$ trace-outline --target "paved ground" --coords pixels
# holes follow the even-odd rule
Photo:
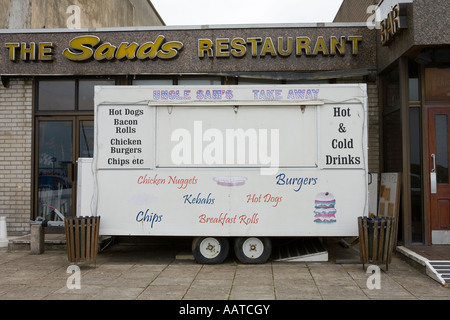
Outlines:
[[[181,260],[176,258],[177,254],[189,250],[189,243],[169,244],[162,245],[157,243],[144,245],[114,244],[100,252],[95,264],[80,264],[80,289],[70,289],[67,285],[68,277],[75,278],[76,274],[66,273],[70,264],[67,259],[66,251],[57,249],[47,250],[42,255],[32,255],[26,250],[9,251],[5,248],[0,248],[0,300],[15,299],[40,300],[221,300],[346,300],[450,300],[450,289],[444,287],[404,260],[401,254],[396,253],[387,272],[382,265],[378,281],[368,281],[369,277],[374,278],[375,274],[367,273],[360,263],[348,263],[355,252],[335,246],[331,248],[329,262],[269,262],[263,265],[243,265],[236,262],[232,255],[221,265],[200,265],[189,259]],[[379,283],[380,288],[368,288]],[[336,261],[348,261],[345,263],[336,263]]]

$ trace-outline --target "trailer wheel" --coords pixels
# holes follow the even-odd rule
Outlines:
[[[198,237],[193,239],[192,246],[192,252],[195,259],[198,263],[207,264],[218,264],[223,262],[227,258],[229,251],[229,243],[227,238],[221,237]]]
[[[236,256],[240,262],[247,264],[258,264],[265,263],[271,255],[272,247],[270,238],[263,237],[263,238],[252,237],[246,238],[241,237],[235,239],[234,245],[234,249]]]

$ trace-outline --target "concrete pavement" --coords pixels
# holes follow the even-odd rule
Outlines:
[[[395,253],[387,272],[382,265],[377,279],[377,273],[369,273],[358,263],[336,263],[336,261],[351,261],[351,259],[338,259],[342,248],[330,252],[330,260],[326,262],[281,262],[271,261],[262,265],[242,265],[232,255],[221,265],[201,265],[190,259],[188,254],[185,259],[175,258],[182,252],[187,252],[190,242],[176,244],[153,244],[137,245],[128,243],[112,245],[99,253],[95,263],[79,264],[79,273],[67,269],[72,265],[68,262],[66,251],[61,249],[46,250],[42,255],[33,255],[27,250],[8,251],[5,247],[0,249],[0,300],[16,299],[37,300],[225,300],[398,300],[450,300],[450,289],[444,287],[404,260],[401,254]],[[78,283],[81,289],[75,288]]]

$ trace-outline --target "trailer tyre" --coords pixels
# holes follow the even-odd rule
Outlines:
[[[234,245],[234,249],[236,256],[240,262],[247,264],[261,264],[266,262],[271,255],[272,247],[270,238],[263,237],[261,238],[253,237],[245,238],[241,237],[235,239]]]
[[[198,263],[207,264],[218,264],[223,262],[227,258],[229,251],[229,243],[227,238],[221,237],[198,237],[193,239],[192,246],[192,252],[195,259]]]

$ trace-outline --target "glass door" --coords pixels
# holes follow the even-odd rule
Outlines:
[[[77,123],[78,121],[78,133],[75,135],[80,138],[78,138],[78,147],[76,151],[76,155],[77,155],[76,159],[81,158],[93,158],[94,146],[94,121],[89,117],[79,117]]]
[[[37,186],[35,206],[35,218],[43,219],[49,221],[62,221],[53,208],[55,208],[63,215],[69,217],[75,216],[76,192],[77,174],[76,161],[79,157],[88,158],[92,158],[94,149],[94,122],[91,116],[69,116],[67,117],[55,117],[55,119],[47,117],[38,118],[37,126],[38,130],[37,143],[36,176]]]
[[[430,217],[430,222],[432,233],[438,235],[439,233],[434,231],[450,230],[450,189],[449,168],[450,150],[449,146],[450,138],[450,107],[434,106],[428,106],[428,164],[430,191],[429,197],[430,201],[429,211]]]
[[[73,207],[74,153],[73,149],[74,141],[74,126],[72,120],[39,120],[37,125],[38,131],[37,143],[36,176],[37,183],[36,208],[35,212],[40,219],[51,221],[59,220],[52,207],[56,208],[60,212],[65,216],[72,216],[73,212]]]
[[[76,215],[76,187],[77,169],[76,162],[79,157],[88,158],[93,158],[94,130],[94,104],[95,86],[102,85],[115,85],[115,79],[87,78],[74,79],[72,78],[62,77],[60,78],[40,78],[36,80],[36,94],[34,154],[34,174],[33,213],[32,220],[43,219],[50,221],[62,220],[51,207],[55,208],[64,216],[71,217]]]

